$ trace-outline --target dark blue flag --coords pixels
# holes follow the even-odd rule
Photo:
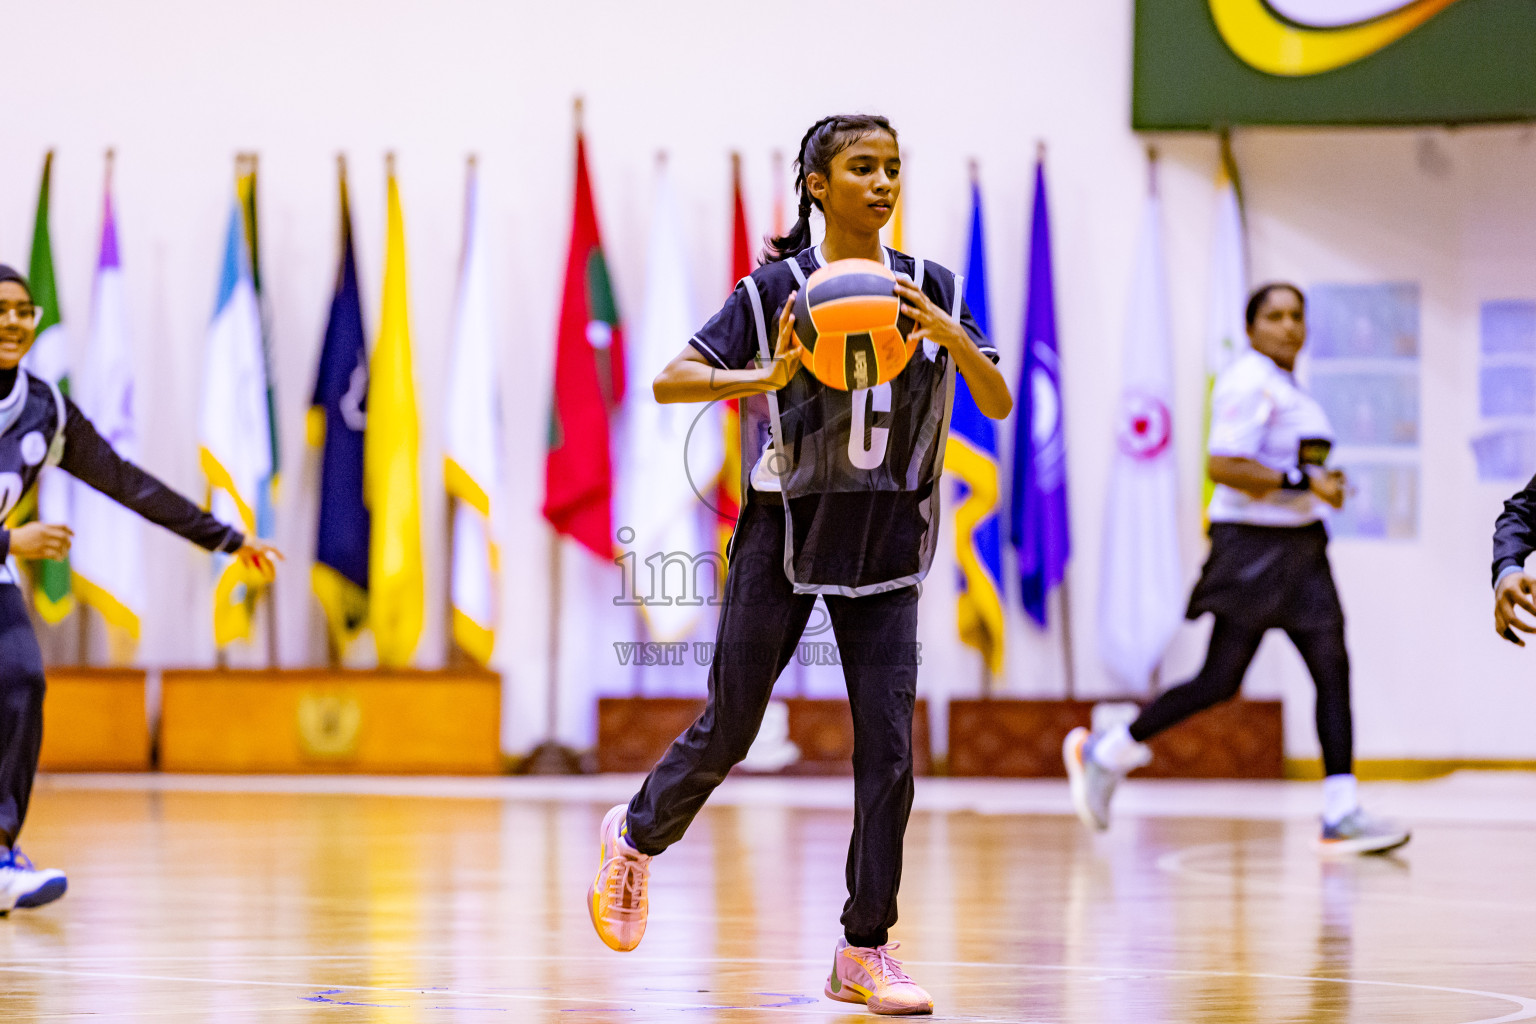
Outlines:
[[[1047,198],[1043,162],[1039,162],[1036,171],[1022,365],[1017,397],[1019,405],[1015,428],[1010,515],[1011,539],[1016,551],[1023,603],[1027,612],[1042,628],[1047,623],[1047,599],[1051,590],[1062,582],[1070,551],[1065,449]]]
[[[318,538],[311,583],[325,612],[336,654],[340,656],[367,621],[370,519],[363,497],[364,437],[368,384],[368,365],[344,167],[340,178],[341,257],[309,415],[309,442],[322,449]]]

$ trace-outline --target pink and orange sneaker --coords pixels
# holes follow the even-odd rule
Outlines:
[[[929,994],[915,983],[901,968],[901,964],[889,954],[900,945],[894,941],[878,947],[852,947],[844,938],[839,940],[835,951],[833,967],[823,993],[830,999],[846,1002],[866,1004],[871,1012],[882,1015],[925,1015],[933,1013],[933,1002]]]
[[[651,857],[643,854],[630,845],[625,836],[627,805],[621,804],[611,809],[605,816],[600,831],[600,869],[588,892],[589,915],[600,939],[609,947],[620,952],[633,951],[644,936],[648,912],[647,889]]]

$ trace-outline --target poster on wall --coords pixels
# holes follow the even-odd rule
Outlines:
[[[1525,299],[1503,299],[1482,302],[1480,312],[1478,387],[1479,432],[1471,440],[1479,481],[1489,483],[1525,482],[1536,472],[1536,301]]]
[[[1208,130],[1240,125],[1403,125],[1525,120],[1536,116],[1536,4],[1530,0],[1136,0],[1132,122],[1137,130]]]
[[[1308,307],[1309,336],[1305,367],[1308,386],[1328,416],[1337,440],[1329,464],[1346,470],[1352,489],[1344,509],[1334,517],[1330,531],[1333,536],[1380,540],[1411,540],[1418,536],[1420,425],[1420,294],[1414,283],[1319,284],[1310,289]]]

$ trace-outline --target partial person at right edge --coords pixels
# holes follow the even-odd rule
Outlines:
[[[1505,502],[1503,511],[1496,521],[1493,542],[1492,575],[1495,599],[1495,632],[1520,647],[1526,646],[1519,633],[1536,633],[1536,626],[1518,615],[1519,608],[1536,617],[1536,578],[1526,572],[1524,566],[1526,560],[1536,548],[1536,478],[1533,478],[1523,489]]]
[[[1108,829],[1111,797],[1123,776],[1151,760],[1145,741],[1199,712],[1235,696],[1266,631],[1284,629],[1303,658],[1316,686],[1316,724],[1324,761],[1322,828],[1317,850],[1325,854],[1379,853],[1405,845],[1411,836],[1406,828],[1368,816],[1360,807],[1353,764],[1350,674],[1342,610],[1327,555],[1329,515],[1345,503],[1346,481],[1342,471],[1325,468],[1334,435],[1323,409],[1296,381],[1293,368],[1306,339],[1305,298],[1294,284],[1269,284],[1252,294],[1245,313],[1251,348],[1218,377],[1212,397],[1208,474],[1216,485],[1208,510],[1211,549],[1186,611],[1190,620],[1210,612],[1215,620],[1205,663],[1196,677],[1159,695],[1132,724],[1093,734],[1081,727],[1070,732],[1062,750],[1078,815],[1090,829]]]

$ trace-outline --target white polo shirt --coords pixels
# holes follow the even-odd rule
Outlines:
[[[1209,455],[1251,459],[1280,472],[1297,467],[1299,443],[1304,439],[1334,440],[1334,432],[1321,406],[1297,384],[1293,374],[1284,370],[1266,355],[1249,349],[1218,377],[1213,391]],[[1267,526],[1296,527],[1327,520],[1331,507],[1311,492],[1276,489],[1257,499],[1235,488],[1216,484],[1208,510],[1209,521]]]

